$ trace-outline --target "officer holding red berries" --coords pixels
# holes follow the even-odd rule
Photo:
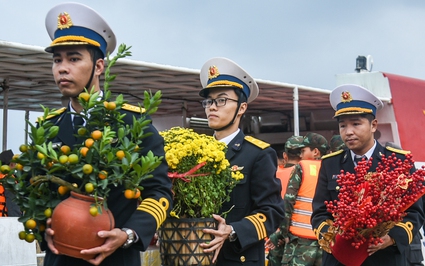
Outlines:
[[[338,123],[340,134],[347,148],[322,157],[322,163],[313,203],[312,225],[319,242],[328,231],[329,225],[326,220],[333,220],[333,216],[327,209],[325,202],[337,200],[340,188],[337,182],[337,177],[342,171],[352,173],[356,164],[356,158],[362,158],[362,160],[372,160],[372,164],[368,171],[374,172],[384,154],[386,158],[394,153],[397,158],[404,159],[408,152],[390,147],[383,147],[374,137],[378,124],[376,117],[377,111],[383,108],[383,103],[367,89],[357,85],[348,84],[339,86],[330,93],[330,102],[335,111],[335,117]],[[405,251],[424,222],[424,214],[422,208],[422,201],[421,199],[406,210],[406,215],[401,222],[397,223],[388,233],[381,238],[381,243],[369,245],[367,249],[368,257],[360,264],[365,266],[386,265],[406,265]],[[330,266],[343,264],[336,259],[333,254],[324,251],[322,265]],[[337,240],[335,246],[339,245]]]

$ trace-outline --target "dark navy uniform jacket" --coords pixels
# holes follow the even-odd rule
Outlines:
[[[241,171],[244,177],[233,190],[231,194],[231,200],[223,205],[221,212],[228,211],[234,204],[234,208],[229,213],[226,219],[226,223],[232,225],[237,234],[237,240],[233,242],[226,240],[221,250],[218,258],[217,265],[223,266],[232,265],[245,265],[260,266],[265,264],[265,255],[264,238],[275,231],[279,224],[283,220],[284,214],[283,200],[280,195],[281,187],[280,181],[275,175],[277,168],[277,158],[276,153],[268,144],[253,138],[247,137],[240,131],[234,139],[229,143],[226,157],[229,161],[231,166],[244,167]]]
[[[139,205],[137,199],[133,200],[125,199],[123,191],[126,189],[122,186],[112,187],[107,203],[115,219],[115,228],[129,228],[134,230],[139,237],[139,241],[126,249],[119,248],[111,255],[104,260],[101,265],[116,266],[141,266],[140,252],[147,249],[152,238],[158,227],[157,220],[161,221],[160,212],[164,211],[168,214],[171,209],[171,182],[167,175],[168,167],[164,158],[162,163],[153,173],[154,177],[144,180],[141,184],[144,188],[142,195],[143,201]],[[73,135],[73,128],[68,106],[68,109],[59,115],[49,119],[54,123],[60,127],[59,132],[53,143],[57,142],[61,145],[68,145],[72,147],[76,141]],[[145,156],[150,149],[157,156],[164,156],[164,146],[163,139],[151,124],[146,131],[154,133],[142,141],[143,147],[141,154]],[[83,260],[77,259],[62,255],[58,256],[54,254],[47,248],[44,261],[44,265],[54,266],[79,265],[92,265]],[[140,116],[140,113],[126,110],[121,110],[121,112],[126,114],[124,120],[126,124],[132,124],[133,116]],[[151,213],[144,211],[149,208],[153,209],[162,210],[157,213],[151,211]]]
[[[336,175],[340,174],[341,170],[347,171],[354,174],[354,164],[349,150],[345,149],[329,155],[323,159],[315,194],[313,201],[313,207],[312,222],[313,230],[318,230],[316,233],[320,239],[322,237],[318,234],[327,232],[328,226],[324,224],[327,219],[333,220],[324,203],[326,201],[338,200],[338,193]],[[396,246],[390,246],[383,250],[378,251],[364,261],[363,266],[392,265],[405,265],[406,261],[405,254],[405,250],[424,222],[424,214],[422,208],[422,200],[420,199],[407,210],[407,214],[400,224],[389,231],[389,235],[396,241]],[[369,171],[374,171],[381,160],[381,153],[387,157],[396,152],[397,158],[404,158],[404,155],[389,147],[385,148],[377,142],[373,155],[372,165]],[[331,266],[336,265],[342,265],[329,253],[323,252],[323,265]]]

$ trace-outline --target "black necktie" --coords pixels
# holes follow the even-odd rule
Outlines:
[[[366,161],[367,159],[367,158],[364,154],[363,156],[355,155],[354,160],[357,165],[358,163],[359,162],[363,160],[363,157]]]
[[[77,134],[79,127],[80,126],[84,124],[84,121],[82,117],[80,116],[74,115],[73,122],[74,134]]]

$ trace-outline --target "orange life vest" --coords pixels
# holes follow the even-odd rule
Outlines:
[[[284,199],[286,192],[287,186],[291,173],[295,166],[295,165],[292,166],[284,168],[279,167],[276,173],[276,177],[280,179],[282,188],[281,193],[282,199]]]
[[[4,188],[1,184],[0,186],[0,217],[7,217],[6,200]],[[5,175],[4,174],[0,174],[0,179],[4,178]]]
[[[302,238],[312,239],[316,240],[317,239],[313,231],[310,220],[312,213],[312,202],[315,192],[321,165],[321,160],[303,160],[299,163],[302,170],[302,182],[295,202],[294,209],[289,230],[293,235],[298,236]]]

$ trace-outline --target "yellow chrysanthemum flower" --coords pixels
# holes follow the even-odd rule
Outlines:
[[[237,180],[243,179],[243,174],[239,173],[238,174],[231,171],[229,162],[226,157],[227,144],[217,141],[214,137],[203,134],[199,134],[190,129],[175,127],[159,133],[164,137],[165,145],[165,158],[169,166],[170,170],[177,178],[173,178],[174,206],[171,215],[175,217],[211,217],[213,213],[219,213],[222,203],[230,199],[229,192],[237,184]],[[179,178],[184,176],[184,180]]]

